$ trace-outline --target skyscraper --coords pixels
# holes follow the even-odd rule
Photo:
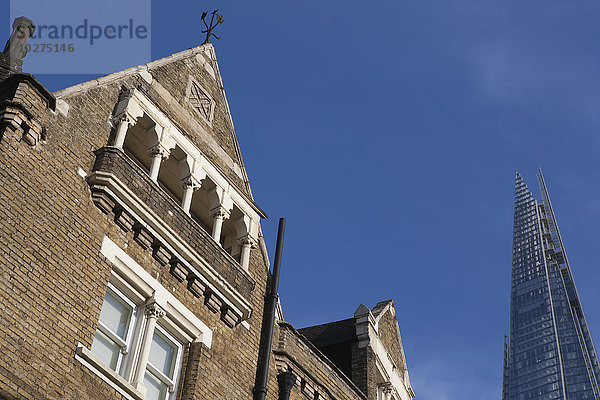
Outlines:
[[[575,285],[541,170],[537,173],[542,202],[536,200],[518,173],[516,174],[510,318],[510,344],[505,346],[502,400],[540,400],[559,399],[563,400],[600,399],[600,370],[596,353]]]

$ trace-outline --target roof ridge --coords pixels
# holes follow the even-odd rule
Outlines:
[[[207,43],[166,56],[155,60],[119,71],[111,73],[95,79],[87,81],[53,92],[54,96],[57,98],[61,98],[74,93],[92,88],[115,80],[157,67],[192,56],[194,56],[208,49],[214,48],[211,43]]]

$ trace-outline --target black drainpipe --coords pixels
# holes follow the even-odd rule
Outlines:
[[[267,387],[268,373],[276,308],[278,301],[278,289],[280,270],[282,252],[285,229],[285,218],[280,218],[279,223],[273,270],[272,276],[268,293],[265,300],[265,308],[262,328],[261,333],[262,338],[259,353],[255,386],[253,390],[253,400],[265,400],[267,392]]]

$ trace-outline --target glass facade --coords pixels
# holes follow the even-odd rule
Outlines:
[[[502,400],[546,400],[557,399],[568,400],[591,399],[600,400],[598,386],[600,371],[596,354],[571,273],[542,174],[539,170],[538,179],[542,198],[541,202],[536,201],[518,173],[516,178],[511,289],[510,328],[510,339],[505,354]]]

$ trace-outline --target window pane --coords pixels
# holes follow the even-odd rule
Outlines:
[[[149,358],[149,362],[157,369],[170,378],[173,378],[173,373],[177,349],[176,345],[157,330],[156,330],[153,337]]]
[[[162,400],[166,399],[167,395],[167,385],[165,384],[148,372],[146,372],[144,379],[144,385],[147,390],[146,394],[146,398],[150,400]]]
[[[97,357],[104,363],[110,367],[111,369],[116,370],[117,365],[120,351],[120,346],[114,342],[101,332],[97,331],[94,338],[91,349],[91,352]]]
[[[111,291],[107,291],[103,304],[100,317],[100,321],[114,333],[124,340],[126,339],[126,334],[132,312],[132,309],[121,300],[114,296]]]

